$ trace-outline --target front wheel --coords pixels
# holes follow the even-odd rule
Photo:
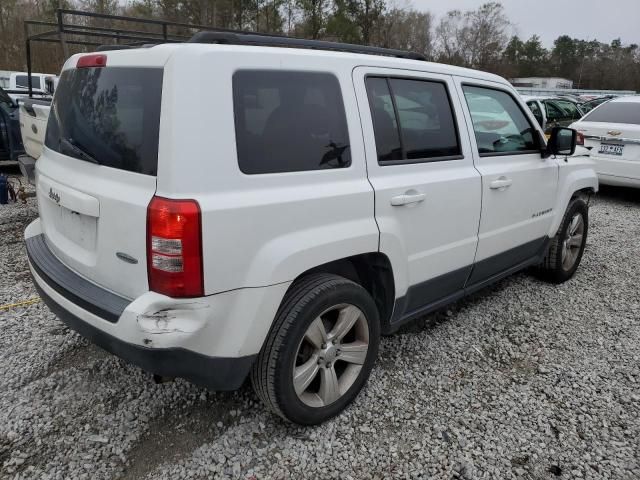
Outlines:
[[[562,283],[573,277],[580,263],[586,244],[588,229],[588,207],[585,201],[579,198],[575,198],[570,202],[557,234],[552,240],[547,254],[539,268],[542,278],[553,283]]]
[[[335,275],[315,274],[301,280],[291,287],[280,307],[273,326],[253,368],[252,381],[256,393],[269,409],[288,420],[298,424],[311,425],[320,423],[338,414],[356,397],[368,378],[377,356],[380,334],[378,312],[373,300],[366,290],[356,283]]]

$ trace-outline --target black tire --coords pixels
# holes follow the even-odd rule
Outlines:
[[[571,279],[574,275],[581,261],[584,251],[586,243],[588,231],[588,207],[585,201],[580,198],[573,198],[569,204],[566,211],[557,234],[552,240],[548,251],[543,261],[538,268],[538,276],[542,279],[551,283],[559,284]],[[584,223],[581,243],[577,249],[575,258],[569,266],[563,263],[563,252],[565,249],[565,241],[568,237],[569,230],[573,220],[576,215],[581,215]]]
[[[367,381],[377,356],[380,336],[379,316],[375,303],[367,291],[359,285],[340,276],[329,274],[312,274],[297,281],[288,291],[279,309],[271,329],[260,353],[252,369],[251,378],[254,390],[263,403],[272,411],[290,422],[305,425],[313,425],[321,423],[340,413],[357,395]],[[309,326],[326,310],[340,304],[347,304],[357,307],[364,316],[368,327],[368,346],[365,359],[352,385],[336,400],[326,406],[318,407],[309,406],[300,399],[294,388],[293,377],[293,370],[299,356],[298,351]],[[338,357],[334,361],[334,368],[338,368]]]

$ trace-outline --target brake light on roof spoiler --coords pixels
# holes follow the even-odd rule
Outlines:
[[[154,196],[149,204],[147,212],[147,263],[149,286],[150,290],[172,297],[198,297],[204,295],[203,277],[201,219],[201,213],[199,205],[195,200],[177,200]]]
[[[82,56],[78,59],[76,67],[78,68],[105,67],[107,62],[107,56],[104,54],[91,54]]]

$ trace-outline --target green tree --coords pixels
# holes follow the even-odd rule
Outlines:
[[[297,0],[297,6],[300,11],[301,20],[296,29],[296,34],[301,34],[307,38],[316,39],[320,38],[324,33],[328,18],[330,5],[328,0]]]
[[[381,17],[378,23],[374,43],[383,47],[397,49],[414,51],[422,54],[428,58],[432,58],[434,53],[433,24],[433,16],[428,12],[420,12],[413,10],[398,9],[394,8],[384,13]]]
[[[540,39],[537,35],[534,35],[522,45],[521,53],[519,61],[519,76],[525,77],[536,76],[544,76],[548,74],[548,70],[547,61],[549,53],[542,45]]]
[[[357,2],[352,0],[334,0],[334,5],[333,10],[327,19],[326,32],[326,37],[333,40],[358,44],[363,43],[363,38],[361,30],[356,27],[359,15]]]

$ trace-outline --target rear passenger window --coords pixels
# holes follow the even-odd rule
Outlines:
[[[537,132],[532,126],[514,98],[506,92],[489,88],[470,86],[463,86],[464,94],[471,114],[479,155],[486,156],[508,154],[526,153],[540,150]]]
[[[455,120],[446,87],[442,82],[392,78],[368,77],[367,82],[367,89],[373,121],[379,163],[396,163],[406,161],[429,161],[459,158],[461,152]]]
[[[236,72],[233,77],[234,115],[239,168],[246,174],[259,174],[316,170],[348,167],[351,162],[347,124],[340,86],[336,77],[327,73],[280,71],[257,71],[247,70]]]

